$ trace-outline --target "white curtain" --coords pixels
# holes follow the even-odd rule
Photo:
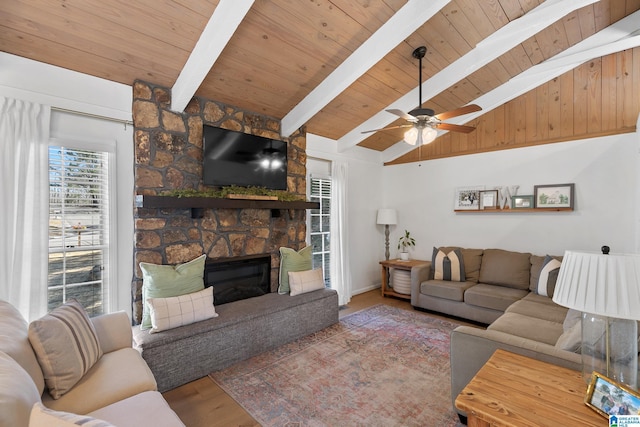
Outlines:
[[[0,209],[0,299],[8,301],[16,307],[28,321],[39,317],[47,311],[48,228],[48,148],[50,113],[50,107],[10,98],[0,97],[0,159],[2,166],[1,170],[0,199],[2,205]]]
[[[352,287],[350,267],[348,252],[348,234],[346,229],[347,219],[347,193],[348,163],[338,160],[332,162],[332,169],[331,176],[332,180],[331,195],[330,229],[331,231],[330,254],[331,264],[330,263],[331,285],[338,293],[340,305],[345,305],[350,301],[352,292]]]

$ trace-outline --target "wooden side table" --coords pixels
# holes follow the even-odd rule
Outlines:
[[[398,293],[389,288],[389,284],[388,282],[390,270],[391,268],[396,269],[411,271],[413,267],[424,266],[429,261],[411,259],[413,260],[390,259],[390,260],[380,261],[382,278],[382,284],[381,289],[383,297],[388,296],[392,296],[410,300],[412,295]]]
[[[457,397],[455,403],[457,408],[466,412],[468,417],[468,427],[510,426],[514,427],[537,426],[607,426],[608,421],[584,404],[587,385],[579,372],[498,349]]]

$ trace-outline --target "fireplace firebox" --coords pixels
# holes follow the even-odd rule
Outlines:
[[[205,287],[213,286],[214,304],[219,305],[239,300],[263,295],[270,292],[271,288],[270,280],[271,260],[270,254],[255,255],[215,259],[207,259],[205,266]]]

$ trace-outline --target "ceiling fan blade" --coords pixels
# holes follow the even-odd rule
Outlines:
[[[466,133],[469,133],[475,130],[475,128],[470,126],[466,126],[446,123],[439,123],[435,125],[438,129],[440,129],[450,131]]]
[[[404,124],[406,125],[401,125],[384,128],[371,130],[365,131],[360,132],[364,134],[366,133],[370,133],[380,131],[390,130],[394,129],[411,127],[414,125],[408,124]]]
[[[386,111],[393,114],[405,119],[406,120],[414,122],[417,121],[417,118],[400,110],[396,109],[388,109],[384,111]]]
[[[482,108],[475,104],[470,104],[457,109],[442,113],[435,115],[434,117],[440,120],[445,120],[449,118],[458,116],[482,110]]]

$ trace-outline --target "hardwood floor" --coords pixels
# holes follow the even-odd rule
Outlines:
[[[260,424],[208,377],[205,377],[164,393],[163,395],[171,407],[188,427],[226,427],[230,426],[247,427],[256,427]],[[371,306],[382,303],[409,310],[413,310],[408,300],[382,297],[379,288],[365,293],[354,296],[346,308],[342,308],[338,314],[342,317]]]

